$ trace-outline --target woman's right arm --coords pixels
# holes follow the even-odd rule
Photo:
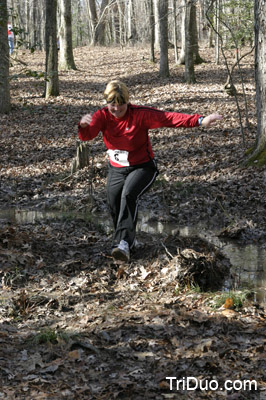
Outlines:
[[[95,112],[97,113],[92,114],[90,113],[83,116],[80,121],[78,127],[78,132],[79,138],[83,141],[91,140],[97,136],[98,134],[102,129],[103,124],[102,123],[101,115],[99,111]]]
[[[92,119],[92,114],[91,113],[84,115],[81,119],[79,125],[81,128],[85,128],[91,123]]]

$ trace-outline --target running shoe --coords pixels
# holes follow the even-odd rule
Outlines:
[[[113,249],[112,252],[112,257],[116,260],[127,262],[129,262],[130,258],[130,254],[129,245],[125,240],[121,240],[118,246]]]

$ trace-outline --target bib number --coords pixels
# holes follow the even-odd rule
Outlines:
[[[108,150],[107,153],[109,156],[111,161],[122,166],[129,166],[128,158],[128,154],[130,154],[126,151],[120,150]]]

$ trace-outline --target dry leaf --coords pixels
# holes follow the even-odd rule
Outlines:
[[[224,304],[224,308],[227,309],[232,309],[234,306],[234,301],[232,297],[228,298],[227,297]]]

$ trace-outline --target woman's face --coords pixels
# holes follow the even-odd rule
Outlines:
[[[128,105],[127,103],[120,105],[113,103],[108,103],[107,106],[109,111],[113,116],[117,118],[121,118],[126,114]]]

